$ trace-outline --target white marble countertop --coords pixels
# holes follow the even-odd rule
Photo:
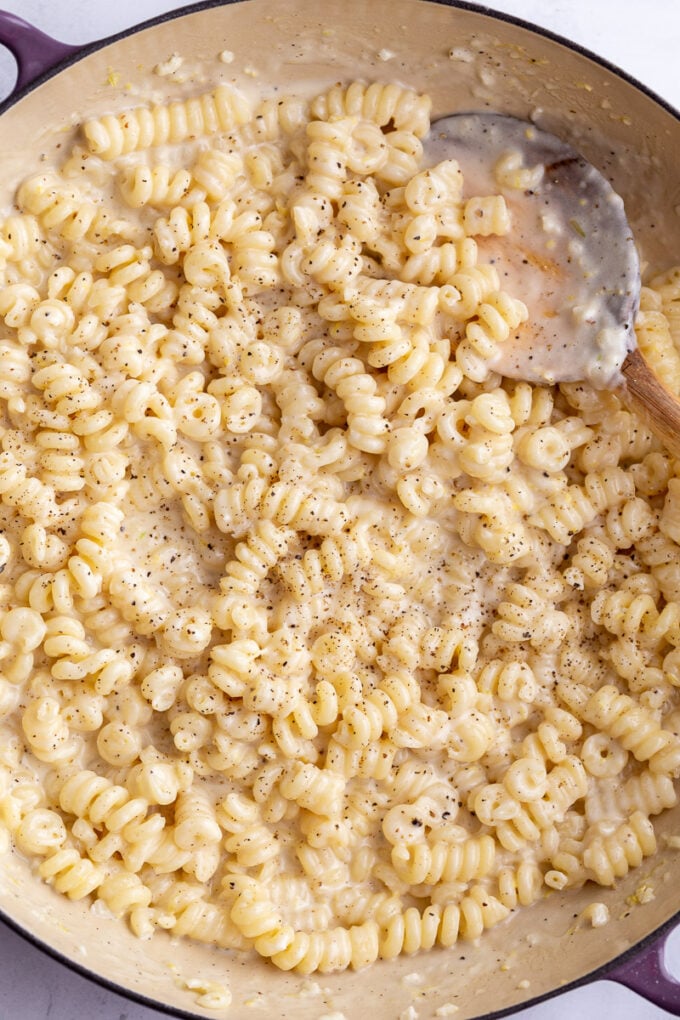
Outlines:
[[[680,39],[680,4],[670,0],[580,0],[491,0],[486,6],[543,26],[583,45],[626,71],[680,109],[680,77],[677,64]],[[164,1014],[136,1004],[78,976],[32,946],[0,922],[0,1020],[128,1020],[156,1020]],[[143,21],[184,5],[174,0],[118,0],[114,3],[79,0],[0,0],[0,8],[21,16],[50,35],[69,43],[87,43],[118,32]],[[514,1014],[513,1020],[565,1020],[571,1016],[623,1020],[658,1020],[669,1015],[616,984],[600,981]],[[680,930],[670,937],[666,950],[666,965],[680,980]],[[8,93],[13,83],[13,60],[0,49],[0,98]]]

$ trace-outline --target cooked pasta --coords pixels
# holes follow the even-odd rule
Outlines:
[[[505,292],[493,259],[497,236],[512,250],[513,218],[503,192],[537,186],[540,171],[509,151],[492,170],[498,194],[480,194],[452,159],[423,168],[421,140],[428,133],[430,100],[398,84],[353,82],[312,97],[269,97],[256,104],[224,84],[196,98],[99,117],[82,126],[86,146],[18,187],[17,207],[0,228],[3,286],[0,290],[0,564],[2,571],[0,716],[22,753],[0,770],[0,827],[42,878],[71,899],[93,897],[145,939],[159,928],[237,953],[255,952],[285,970],[330,972],[472,939],[548,892],[591,882],[610,885],[655,852],[654,818],[677,803],[680,754],[680,482],[676,464],[617,397],[580,382],[551,387],[507,380],[488,367],[495,353],[534,313],[528,295]],[[644,288],[639,343],[677,389],[677,270],[666,271]]]

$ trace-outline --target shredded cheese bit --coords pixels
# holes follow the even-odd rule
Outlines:
[[[601,927],[607,924],[610,919],[610,911],[606,904],[599,902],[593,902],[584,909],[581,915],[584,921],[588,921],[592,928]]]
[[[300,990],[300,995],[307,996],[317,996],[322,994],[322,987],[315,981],[306,981]]]
[[[184,986],[187,990],[196,992],[196,1004],[206,1009],[226,1009],[231,1005],[232,999],[231,991],[224,984],[200,979],[189,979],[184,982]]]
[[[638,886],[633,894],[627,898],[626,902],[632,905],[642,905],[650,902],[655,899],[655,893],[653,887],[647,883],[643,883]]]
[[[154,68],[154,73],[160,76],[168,76],[173,74],[183,65],[183,59],[178,53],[173,53],[167,60],[157,64]]]

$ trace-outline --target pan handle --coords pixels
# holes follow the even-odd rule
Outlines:
[[[66,44],[54,39],[21,18],[9,12],[0,10],[0,43],[7,47],[16,59],[18,70],[17,80],[10,97],[31,83],[72,54],[82,49],[82,47]]]
[[[673,1016],[680,1016],[680,982],[672,976],[666,968],[664,959],[666,942],[669,933],[665,933],[662,937],[654,941],[639,953],[607,973],[606,978],[623,985]]]

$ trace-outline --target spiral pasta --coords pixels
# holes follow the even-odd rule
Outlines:
[[[69,241],[94,240],[98,237],[125,237],[131,234],[130,226],[121,218],[116,219],[97,202],[89,200],[56,174],[38,174],[22,184],[17,197],[20,208],[34,215],[46,228],[56,231],[57,235]]]
[[[359,115],[373,121],[382,127],[393,121],[397,130],[408,130],[420,137],[428,132],[429,122],[430,101],[428,96],[420,96],[411,90],[403,88],[395,84],[372,83],[367,86],[359,82],[355,82],[347,88],[335,87],[324,96],[318,98],[312,105],[312,113],[321,119],[330,119],[342,114]]]
[[[656,818],[676,803],[680,762],[680,483],[674,461],[616,395],[581,383],[538,387],[496,373],[495,353],[535,315],[530,293],[506,292],[495,255],[514,244],[510,202],[465,179],[455,159],[422,165],[431,100],[396,82],[340,82],[309,100],[291,94],[250,99],[225,84],[201,95],[93,118],[61,168],[42,168],[18,188],[16,208],[0,223],[0,478],[2,601],[0,608],[1,845],[13,844],[63,896],[102,900],[107,918],[148,939],[156,929],[268,960],[282,970],[329,973],[476,938],[546,893],[591,881],[609,886],[656,851]],[[644,289],[637,339],[659,366],[673,372],[679,276],[669,269]],[[510,191],[540,185],[538,172],[509,151],[488,176]]]
[[[478,880],[486,876],[494,867],[496,843],[491,836],[486,835],[478,838],[472,838],[461,843],[436,842],[430,846],[426,843],[419,843],[409,846],[393,846],[391,858],[397,875],[410,885],[428,884],[432,885],[442,881],[446,882]]]
[[[140,208],[146,205],[151,205],[159,207],[169,206],[173,207],[190,201],[189,196],[192,183],[192,173],[182,167],[174,171],[168,166],[161,164],[156,166],[136,166],[122,176],[120,182],[120,191],[126,203],[133,208]]]
[[[82,857],[75,848],[62,848],[46,857],[39,866],[39,872],[42,878],[60,892],[72,899],[81,899],[89,895],[100,885],[104,878],[104,871],[95,865],[86,857]]]
[[[113,159],[119,155],[168,143],[178,143],[195,134],[211,135],[219,131],[229,130],[246,122],[250,112],[244,97],[228,86],[221,85],[212,93],[208,93],[194,99],[146,108],[138,107],[116,116],[110,115],[84,122],[83,131],[91,151],[105,159]]]
[[[600,885],[612,885],[617,877],[621,877],[627,873],[630,868],[639,865],[644,858],[654,853],[656,849],[656,842],[652,825],[648,818],[642,812],[634,812],[628,821],[617,828],[611,835],[594,838],[583,852],[583,864]]]

